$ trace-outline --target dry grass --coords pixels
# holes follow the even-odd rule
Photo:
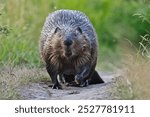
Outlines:
[[[125,69],[125,74],[124,72],[123,77],[117,80],[117,93],[119,99],[150,99],[150,59],[142,56],[137,52],[132,49],[128,49],[131,47],[127,46],[123,51],[123,66]]]
[[[24,66],[16,68],[6,66],[0,69],[0,99],[20,99],[20,96],[17,90],[19,90],[17,89],[24,85],[31,84],[29,83],[36,82],[45,81],[49,80],[49,77],[46,71],[46,70],[34,68],[30,69]]]

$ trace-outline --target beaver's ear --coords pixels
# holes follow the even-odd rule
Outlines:
[[[81,34],[82,34],[82,29],[79,27],[78,26],[76,30]]]
[[[57,26],[54,32],[55,33],[57,33],[61,31],[62,30],[58,27]]]

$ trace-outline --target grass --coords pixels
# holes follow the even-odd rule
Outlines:
[[[149,93],[150,85],[149,83],[150,79],[150,38],[150,29],[145,28],[144,36],[142,35],[140,35],[140,41],[138,41],[138,46],[139,44],[138,50],[134,43],[131,42],[133,41],[128,40],[129,43],[130,41],[130,47],[128,44],[124,43],[123,44],[121,47],[124,48],[122,56],[124,65],[124,66],[122,67],[126,69],[124,75],[123,73],[123,77],[117,80],[116,85],[117,83],[116,90],[116,95],[118,95],[118,98],[121,99],[150,99],[150,91]],[[149,28],[150,22],[150,15],[147,13],[150,11],[150,7],[148,4],[148,6],[141,9],[134,14],[134,16],[138,16],[138,20],[139,20],[142,22],[142,24],[139,25],[138,26],[138,32],[143,26],[143,22],[145,26],[146,23]],[[147,2],[149,1],[144,1]]]
[[[136,90],[131,92],[136,93],[131,95],[130,96],[131,90],[135,89],[132,84],[129,90],[128,85],[129,81],[136,86],[134,87],[139,87],[140,83],[148,81],[147,75],[144,71],[149,70],[149,58],[145,60],[145,59],[132,53],[128,52],[129,57],[125,57],[120,50],[122,47],[118,46],[118,43],[123,40],[127,39],[137,47],[141,48],[136,51],[140,55],[149,56],[149,48],[150,46],[148,41],[150,32],[150,15],[150,11],[149,0],[116,0],[118,1],[110,0],[72,0],[71,2],[68,0],[5,0],[1,0],[0,3],[0,99],[15,99],[20,97],[16,91],[21,85],[27,84],[31,82],[35,82],[43,78],[47,78],[47,73],[43,72],[43,66],[40,59],[38,48],[38,44],[41,30],[46,17],[50,12],[60,9],[72,9],[79,10],[83,12],[89,17],[95,28],[98,36],[98,41],[100,46],[99,53],[97,69],[106,71],[115,69],[116,67],[120,67],[121,58],[125,58],[124,61],[127,62],[127,66],[125,66],[128,70],[125,78],[123,78],[125,81],[118,83],[121,95],[123,95],[119,97],[126,99],[135,99],[137,96],[139,100],[140,93]],[[138,91],[144,92],[148,95],[146,88],[149,88],[148,85]],[[138,80],[131,81],[137,77]],[[143,99],[148,97],[144,96]],[[85,6],[87,7],[85,10]]]
[[[40,4],[36,4],[36,1],[35,0],[31,2],[31,1],[26,2],[25,0],[14,0],[16,1],[11,0],[9,1],[5,1],[1,3],[1,13],[0,20],[2,24],[0,24],[4,27],[7,27],[7,30],[9,30],[9,32],[8,34],[2,33],[3,30],[1,32],[2,34],[0,36],[1,41],[0,44],[0,54],[1,52],[0,61],[0,65],[6,64],[15,65],[27,64],[32,67],[34,66],[38,66],[40,65],[40,61],[38,49],[38,42],[40,34],[40,31],[42,27],[44,21],[47,14],[48,13],[44,11],[46,10],[47,12],[49,8],[46,8],[49,6],[43,6],[46,4],[41,3],[41,4],[44,8],[41,10],[43,17],[39,18],[41,13],[39,13],[40,11],[38,8]],[[35,3],[36,5],[34,6]]]
[[[133,49],[133,45],[131,50],[131,46],[126,45],[126,47],[124,47],[123,54],[124,52],[122,61],[123,63],[123,67],[125,70],[123,76],[116,81],[115,92],[115,96],[116,94],[117,99],[150,99],[150,91],[149,93],[150,86],[149,81],[150,83],[150,60],[148,56],[142,56],[139,51],[141,50],[141,48],[137,51]]]
[[[139,0],[135,1],[128,1],[120,0],[116,1],[110,0],[72,0],[72,2],[65,0],[51,0],[1,0],[0,5],[0,66],[7,64],[5,63],[15,66],[23,64],[29,65],[27,66],[32,67],[41,67],[41,63],[38,50],[38,43],[40,35],[41,30],[45,19],[48,14],[53,11],[59,9],[74,9],[79,10],[85,12],[90,19],[96,29],[100,45],[100,60],[105,62],[105,59],[110,58],[110,60],[114,60],[118,57],[117,54],[110,54],[113,52],[117,53],[117,47],[118,41],[124,37],[128,37],[128,39],[132,40],[136,43],[141,39],[139,35],[143,35],[145,31],[150,29],[147,27],[147,23],[143,22],[140,26],[138,26],[139,20],[136,19],[140,15],[135,13],[139,12],[143,14],[143,18],[149,14],[149,9],[146,7],[147,3],[145,4]],[[104,68],[108,68],[105,63]],[[84,9],[86,5],[88,9]]]
[[[63,9],[61,8],[69,9],[73,9],[80,10],[86,13],[90,18],[95,26],[103,24],[109,16],[109,12],[112,8],[111,7],[111,3],[107,1],[101,1],[106,6],[100,9],[105,8],[104,14],[101,10],[99,13],[99,17],[95,17],[97,8],[99,10],[99,4],[97,7],[97,0],[94,2],[91,0],[85,1],[87,0],[78,1],[80,0],[74,0],[71,2],[67,0],[63,0],[63,2],[59,0],[54,1],[46,0],[9,0],[1,0],[0,3],[0,99],[19,99],[20,97],[18,90],[22,85],[27,85],[32,82],[36,82],[42,80],[42,79],[47,81],[48,77],[46,71],[44,73],[43,71],[38,50],[38,43],[40,35],[41,30],[45,19],[48,14],[53,11],[57,9]],[[89,9],[85,10],[84,5],[89,5]],[[99,18],[103,18],[103,20],[99,23]],[[103,50],[107,52],[109,50],[106,48]],[[96,26],[97,30],[99,30],[99,26]],[[103,68],[107,68],[105,64]]]
[[[45,82],[50,80],[48,74],[47,75],[46,70],[38,68],[34,68],[30,69],[25,66],[14,67],[6,66],[0,69],[0,99],[21,99],[20,93],[19,92],[22,87],[26,85],[29,85],[36,82]]]

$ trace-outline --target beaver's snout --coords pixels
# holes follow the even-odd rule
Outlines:
[[[70,57],[72,55],[71,46],[73,42],[72,41],[72,40],[67,38],[67,39],[64,40],[65,49],[64,47],[65,51],[65,55],[66,57]]]
[[[64,45],[68,47],[72,45],[72,43],[73,43],[71,39],[68,39],[64,40]]]

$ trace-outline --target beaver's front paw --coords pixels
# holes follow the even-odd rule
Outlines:
[[[88,80],[85,81],[80,83],[80,87],[85,87],[89,85]]]
[[[53,84],[52,89],[62,89],[62,86],[59,84]]]
[[[82,87],[86,87],[88,84],[88,80],[84,81],[83,82],[83,78],[81,76],[77,75],[76,77],[75,75],[75,81],[78,86]]]
[[[76,75],[75,77],[75,81],[77,85],[80,85],[82,81],[82,77],[80,75]]]

